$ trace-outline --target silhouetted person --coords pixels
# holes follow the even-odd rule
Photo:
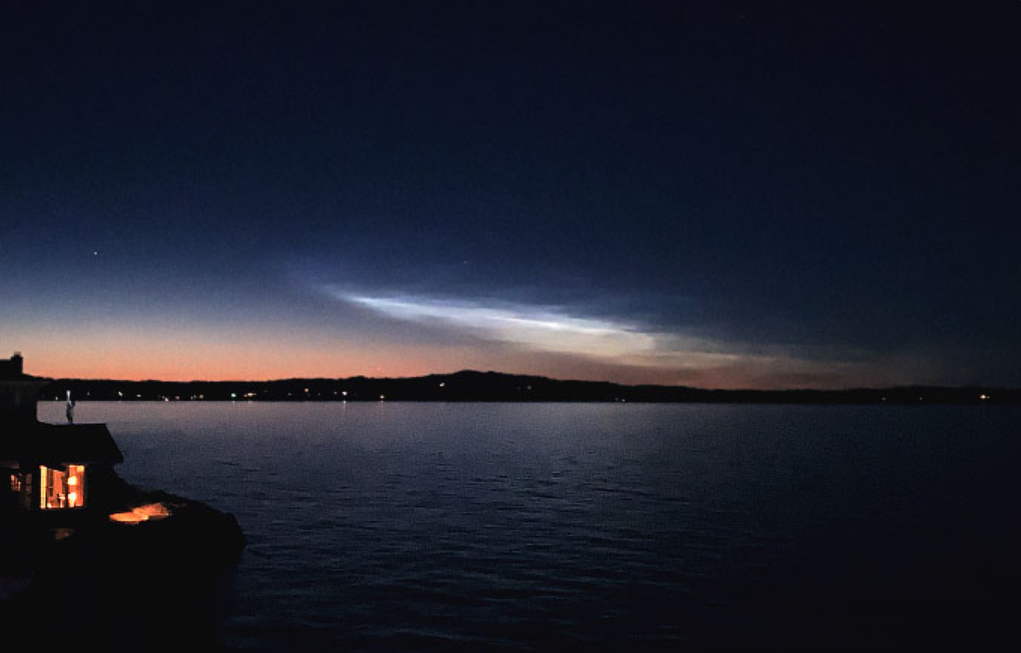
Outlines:
[[[75,402],[72,398],[70,389],[67,392],[66,417],[69,424],[74,424],[74,414]]]

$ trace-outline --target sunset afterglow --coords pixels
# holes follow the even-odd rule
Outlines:
[[[100,34],[72,27],[92,20],[84,6],[59,21],[27,16],[2,43],[14,65],[4,70],[4,88],[18,90],[2,107],[4,203],[0,208],[0,355],[23,351],[30,373],[52,377],[189,380],[415,375],[473,369],[602,380],[728,387],[838,387],[889,384],[1021,384],[1016,322],[1021,315],[1016,237],[1017,107],[1005,80],[1017,77],[1007,41],[958,38],[958,20],[917,29],[915,14],[865,20],[850,6],[804,17],[778,38],[748,12],[709,7],[618,12],[587,5],[529,10],[513,5],[467,11],[445,6],[430,14],[444,38],[386,11],[337,8],[324,16],[276,7],[234,15],[224,8],[192,6],[162,20],[128,9]]]

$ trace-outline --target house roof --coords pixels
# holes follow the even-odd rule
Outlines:
[[[36,423],[5,433],[0,433],[0,460],[14,460],[31,464],[92,463],[123,463],[123,456],[105,424],[59,425]]]

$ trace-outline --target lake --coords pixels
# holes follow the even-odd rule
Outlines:
[[[649,404],[583,404],[79,402],[78,422],[106,422],[126,457],[119,474],[133,484],[189,496],[236,515],[249,543],[233,574],[215,596],[200,625],[168,614],[165,630],[187,633],[197,647],[252,651],[557,650],[651,651],[714,648],[885,648],[912,644],[997,647],[1017,634],[1021,490],[1021,408],[1000,406],[838,406]],[[38,408],[41,421],[62,421],[63,404],[46,402]],[[144,612],[149,586],[125,602]],[[105,613],[113,623],[124,618],[122,604]]]

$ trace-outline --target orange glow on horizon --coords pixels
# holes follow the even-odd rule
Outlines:
[[[464,369],[545,376],[556,379],[606,381],[628,385],[653,384],[728,389],[840,388],[902,384],[927,379],[934,371],[907,360],[890,360],[884,372],[854,362],[842,363],[799,360],[780,354],[769,357],[733,356],[714,365],[707,361],[690,362],[679,356],[678,366],[668,366],[647,357],[598,358],[523,349],[491,343],[444,345],[403,342],[399,344],[329,337],[309,331],[281,335],[274,332],[241,332],[228,338],[223,332],[166,334],[111,329],[69,340],[51,333],[2,333],[10,349],[24,352],[26,373],[42,377],[142,381],[261,381],[294,378],[405,377],[452,373]]]
[[[131,381],[154,380],[173,381],[257,381],[287,378],[332,378],[362,375],[399,377],[433,373],[447,355],[441,351],[427,351],[414,347],[368,349],[342,345],[292,349],[255,343],[166,344],[156,347],[130,342],[118,346],[79,348],[66,346],[22,347],[26,357],[25,370],[27,374],[52,378],[107,379]]]
[[[866,386],[896,385],[908,379],[904,373],[879,376],[866,370],[851,368],[831,370],[799,366],[796,361],[778,361],[774,367],[745,360],[730,367],[674,369],[613,362],[529,352],[488,352],[470,348],[382,347],[370,350],[310,350],[287,352],[233,346],[225,348],[208,347],[200,352],[190,348],[185,355],[169,349],[155,352],[140,352],[133,348],[111,353],[99,350],[65,358],[60,352],[34,351],[26,356],[26,374],[53,378],[101,379],[131,381],[155,380],[177,382],[200,381],[263,381],[294,378],[347,378],[356,376],[397,378],[452,373],[464,369],[544,376],[555,379],[605,381],[627,385],[652,384],[724,389],[779,389],[802,388],[837,389]]]

